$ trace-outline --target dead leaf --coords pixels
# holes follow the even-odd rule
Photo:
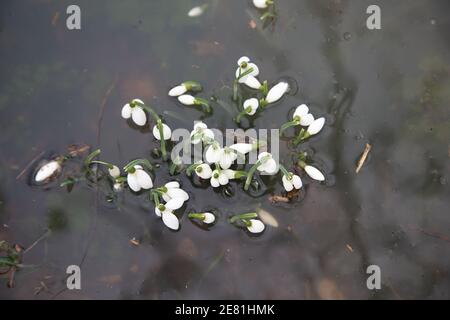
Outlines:
[[[258,215],[259,217],[264,223],[273,227],[278,227],[279,225],[278,221],[275,218],[272,214],[267,211],[263,209],[259,209],[258,211]]]
[[[248,24],[251,29],[255,29],[257,26],[256,22],[252,19],[251,19]]]

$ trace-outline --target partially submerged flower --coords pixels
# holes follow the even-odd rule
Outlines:
[[[249,115],[254,115],[256,112],[259,106],[259,102],[258,99],[254,98],[250,98],[250,99],[245,100],[243,104],[244,111]]]
[[[172,133],[171,128],[167,125],[163,123],[162,124],[162,128],[164,139],[165,140],[169,140],[171,137]],[[153,128],[153,133],[154,137],[158,140],[162,140],[161,139],[160,131],[157,124]]]
[[[244,56],[239,59],[237,63],[238,67],[235,74],[236,78],[240,84],[241,83],[246,84],[250,86],[255,86],[256,84],[255,80],[257,81],[256,77],[259,75],[259,69],[257,65],[253,63],[251,63],[249,58],[245,56]],[[253,78],[247,83],[248,78]]]
[[[278,171],[278,167],[276,162],[273,158],[271,154],[267,152],[263,152],[258,155],[258,161],[261,161],[261,163],[257,168],[258,171],[264,172],[268,174],[274,174]]]
[[[277,101],[282,98],[284,94],[288,91],[289,87],[289,83],[281,81],[270,89],[265,99],[266,103],[273,103]]]
[[[146,124],[147,120],[147,116],[141,105],[145,105],[143,101],[139,99],[133,99],[132,102],[128,103],[124,105],[121,112],[121,116],[125,119],[127,119],[131,118],[135,124],[139,126],[143,126]]]
[[[188,16],[191,17],[196,17],[201,16],[204,12],[206,8],[206,5],[202,5],[204,6],[198,6],[194,7],[188,12]]]
[[[143,169],[140,165],[136,165],[131,169],[130,169],[127,175],[127,181],[128,185],[134,192],[138,192],[142,189],[151,189],[153,186],[153,182],[149,174],[145,171]]]
[[[325,122],[325,120],[324,116],[313,121],[309,126],[307,130],[307,134],[310,136],[314,135],[320,132],[324,126]]]
[[[216,218],[216,217],[213,213],[207,212],[203,212],[205,213],[189,213],[188,217],[191,219],[197,219],[201,220],[204,224],[212,224],[215,222]]]
[[[60,161],[56,160],[51,160],[40,167],[34,177],[35,182],[41,183],[57,175],[61,172],[62,168]]]
[[[111,177],[115,178],[119,177],[121,173],[120,170],[117,166],[113,165],[112,168],[108,168],[108,171]]]
[[[169,211],[163,211],[161,214],[163,223],[170,229],[175,230],[175,231],[179,229],[179,221],[177,217],[173,212]]]
[[[300,189],[302,186],[302,182],[301,178],[297,175],[296,175],[291,172],[287,175],[283,175],[282,180],[283,185],[286,191],[289,192],[293,190],[294,188],[296,189]]]
[[[316,168],[310,165],[305,165],[304,168],[305,172],[309,175],[308,176],[315,180],[320,181],[324,181],[325,179],[325,177],[322,172],[321,172]]]
[[[218,163],[221,159],[223,154],[223,150],[220,146],[218,142],[215,142],[208,146],[208,147],[206,150],[205,155],[206,161],[209,163]]]
[[[293,120],[296,120],[302,126],[307,126],[311,125],[312,122],[313,124],[314,119],[313,114],[309,113],[309,109],[306,104],[301,104],[303,105],[298,106],[295,111],[293,115]]]
[[[229,177],[226,170],[221,170],[217,169],[213,171],[212,174],[210,181],[211,186],[215,188],[220,186],[223,185],[227,185],[229,181]]]
[[[249,232],[254,233],[260,233],[264,231],[265,227],[264,223],[260,220],[256,219],[250,219],[245,221],[249,222],[245,224]]]
[[[203,88],[201,86],[198,82],[192,81],[186,81],[179,85],[172,88],[168,93],[169,97],[170,96],[176,97],[184,94],[189,91],[199,91]]]
[[[212,175],[212,170],[208,164],[204,163],[200,164],[195,168],[195,171],[196,175],[203,179],[210,179]]]

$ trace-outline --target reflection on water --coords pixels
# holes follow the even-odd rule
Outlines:
[[[39,238],[43,239],[24,255],[24,263],[31,266],[17,273],[15,289],[6,289],[6,279],[0,279],[0,297],[5,298],[223,298],[450,298],[450,239],[449,192],[450,166],[450,81],[448,1],[381,1],[383,30],[371,32],[365,28],[367,1],[284,1],[278,5],[280,17],[274,29],[254,29],[249,21],[259,15],[243,1],[212,1],[206,13],[194,20],[185,15],[196,3],[178,1],[78,1],[82,11],[82,31],[68,31],[65,27],[65,5],[58,2],[4,1],[0,15],[0,124],[2,128],[0,139],[0,239],[28,247]],[[328,184],[308,184],[298,203],[270,203],[269,193],[279,193],[282,187],[276,180],[268,185],[268,194],[256,199],[237,191],[231,201],[220,192],[195,187],[183,174],[178,177],[191,196],[187,211],[216,209],[220,217],[214,228],[203,230],[183,216],[180,232],[175,233],[163,227],[146,199],[125,194],[113,205],[81,184],[70,193],[56,186],[48,190],[28,186],[26,174],[16,179],[29,162],[42,153],[56,154],[70,144],[83,142],[102,147],[103,156],[115,163],[124,163],[133,157],[148,157],[157,144],[150,139],[149,132],[132,129],[118,116],[124,101],[137,96],[148,102],[174,127],[189,128],[201,114],[198,110],[183,108],[165,95],[170,86],[190,78],[205,85],[205,92],[228,102],[236,58],[244,54],[253,57],[267,78],[290,77],[297,81],[300,90],[255,119],[253,125],[259,128],[276,128],[287,120],[293,107],[306,101],[314,114],[325,114],[328,125],[321,136],[302,146],[327,173]],[[268,212],[278,222],[278,227],[268,227],[261,237],[252,237],[227,225],[226,216],[259,208]],[[82,291],[64,291],[65,268],[72,264],[82,264]],[[382,290],[374,292],[366,289],[366,266],[374,264],[382,267]],[[231,128],[235,126],[226,108],[217,108],[207,122],[210,127]],[[368,161],[357,176],[353,170],[366,142],[373,145]],[[293,150],[280,143],[282,159],[290,159]],[[158,182],[168,181],[167,167],[158,171]],[[129,242],[133,237],[140,243],[136,246]],[[103,118],[99,121],[100,108],[104,108]]]

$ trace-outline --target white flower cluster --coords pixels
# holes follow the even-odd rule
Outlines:
[[[180,184],[176,181],[167,182],[163,187],[156,189],[156,196],[161,196],[165,203],[161,203],[158,198],[158,204],[155,203],[155,214],[159,217],[161,217],[164,224],[169,228],[173,230],[179,230],[179,221],[177,217],[174,213],[175,210],[179,209],[183,206],[185,202],[189,200],[189,196],[187,192],[180,188]]]

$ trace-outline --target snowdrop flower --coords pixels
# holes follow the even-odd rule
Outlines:
[[[189,196],[187,192],[180,188],[180,184],[176,181],[172,181],[167,183],[162,187],[157,189],[162,192],[161,193],[163,199],[168,203],[172,200],[175,199],[180,199],[183,203],[189,199]],[[172,205],[167,206],[172,210],[176,210],[177,209],[173,209]],[[178,202],[174,202],[174,203],[178,203],[179,201]]]
[[[320,132],[324,126],[325,122],[325,120],[324,116],[313,121],[309,126],[306,132],[307,137],[308,136],[311,136],[316,134]]]
[[[234,150],[227,147],[226,147],[222,149],[222,152],[220,156],[219,163],[221,168],[224,169],[228,169],[236,159],[237,157],[237,155]]]
[[[117,182],[115,183],[114,183],[113,187],[114,191],[119,192],[121,192],[123,190],[123,186],[122,183]]]
[[[305,165],[304,169],[308,176],[315,180],[320,181],[324,181],[325,179],[325,178],[322,172],[321,172],[316,168],[312,166],[308,165]]]
[[[286,191],[289,192],[293,190],[294,188],[296,189],[300,189],[302,186],[302,182],[301,178],[297,175],[296,175],[291,172],[287,175],[283,175],[282,180],[283,185]]]
[[[246,154],[253,150],[253,144],[247,143],[237,143],[230,146],[229,147],[229,148],[234,150],[242,154]]]
[[[138,192],[142,189],[151,189],[153,186],[153,182],[149,174],[145,171],[143,169],[140,165],[136,165],[131,169],[129,171],[127,177],[127,181],[128,185],[134,192]]]
[[[179,85],[172,88],[168,93],[169,96],[177,97],[189,91],[200,91],[202,90],[202,86],[197,82],[193,81],[186,81]]]
[[[277,101],[288,91],[289,87],[288,83],[286,82],[279,82],[279,83],[272,87],[269,91],[265,99],[266,103],[273,103]]]
[[[200,121],[194,124],[194,128],[190,135],[192,144],[197,144],[201,141],[207,142],[214,139],[214,132],[210,129],[208,129],[207,125]]]
[[[108,168],[108,171],[111,177],[116,178],[120,176],[120,170],[117,166],[113,165],[112,168]]]
[[[143,126],[146,124],[147,120],[147,116],[141,105],[145,105],[143,101],[139,99],[133,99],[131,103],[128,103],[124,105],[121,112],[121,116],[125,119],[127,119],[131,118],[135,124],[139,126]]]
[[[41,167],[40,167],[35,176],[34,180],[37,182],[42,182],[56,175],[60,172],[62,168],[60,162],[56,160],[53,160],[46,163],[46,164]]]
[[[260,220],[256,219],[252,219],[248,220],[245,221],[247,221],[246,226],[249,232],[254,233],[260,233],[264,231],[265,227],[264,223]]]
[[[243,106],[245,112],[249,115],[254,115],[256,112],[259,106],[259,102],[258,99],[254,98],[252,98],[244,101]]]
[[[261,161],[261,163],[257,168],[258,171],[264,172],[268,174],[274,174],[278,171],[278,167],[276,162],[273,158],[271,154],[267,152],[263,152],[258,155],[258,161]]]
[[[223,150],[217,142],[215,142],[209,146],[206,150],[205,155],[207,162],[212,163],[216,163],[220,161],[222,157],[223,153]]]
[[[215,215],[209,212],[204,212],[206,213],[189,213],[188,217],[192,219],[198,219],[202,221],[202,222],[206,224],[210,224],[214,223],[216,219]]]
[[[188,16],[194,18],[192,17],[197,17],[202,15],[204,13],[206,6],[204,5],[205,6],[200,6],[194,7],[188,12]]]
[[[309,113],[309,109],[306,104],[301,104],[303,105],[298,106],[295,111],[293,115],[293,120],[298,122],[301,126],[308,126],[312,124],[314,120],[313,114]]]
[[[172,132],[170,127],[167,125],[163,123],[162,122],[162,127],[163,135],[164,140],[169,140],[171,137]],[[155,125],[153,128],[153,133],[154,137],[158,140],[161,140],[161,137],[158,125]]]
[[[227,185],[229,181],[229,177],[227,174],[226,170],[219,170],[217,169],[213,171],[212,174],[210,181],[211,186],[215,188],[220,186],[223,185]]]
[[[167,209],[164,205],[159,205],[161,206],[156,207],[155,210],[156,215],[162,218],[163,223],[170,229],[174,230],[178,230],[179,228],[179,221],[177,217],[171,210]]]
[[[195,103],[195,97],[191,96],[193,95],[187,95],[185,94],[178,97],[179,102],[180,102],[185,105],[194,105]]]
[[[203,179],[210,179],[212,175],[212,170],[208,164],[203,163],[203,164],[198,165],[195,169],[195,171],[196,175]]]
[[[239,59],[237,63],[238,65],[235,75],[239,83],[246,83],[248,78],[255,78],[248,81],[250,82],[248,84],[255,86],[255,80],[257,81],[256,77],[259,75],[259,69],[257,65],[253,63],[251,63],[249,58],[245,56],[244,56]],[[242,75],[247,72],[249,73],[243,76]],[[251,69],[253,71],[248,71]]]
[[[253,0],[253,3],[256,8],[261,9],[266,9],[272,1],[268,0]]]

